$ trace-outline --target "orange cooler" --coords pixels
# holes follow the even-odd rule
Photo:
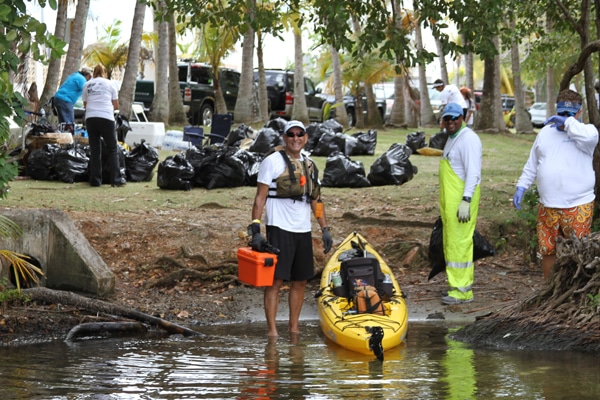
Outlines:
[[[277,263],[277,255],[270,253],[253,251],[250,247],[238,248],[237,254],[238,266],[238,279],[241,281],[254,286],[272,286],[274,278],[275,267]]]

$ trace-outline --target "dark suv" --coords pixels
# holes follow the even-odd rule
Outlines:
[[[280,117],[288,120],[291,119],[294,97],[293,93],[294,87],[294,72],[289,70],[269,69],[265,71],[265,75],[269,105],[270,117],[275,118]],[[314,84],[309,78],[304,77],[305,95],[308,111],[310,121],[323,122],[323,117],[326,100],[318,94]],[[258,82],[258,71],[254,71],[255,82]]]

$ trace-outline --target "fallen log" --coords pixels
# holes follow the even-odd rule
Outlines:
[[[32,300],[37,301],[42,301],[51,304],[62,304],[84,309],[89,312],[102,313],[110,315],[116,315],[147,323],[158,327],[172,334],[181,334],[185,336],[203,336],[203,334],[171,322],[125,307],[101,300],[89,298],[70,292],[54,290],[43,287],[38,287],[23,290],[22,292]]]
[[[76,338],[88,336],[96,336],[105,335],[108,333],[112,334],[119,333],[117,334],[130,333],[146,333],[147,329],[145,325],[139,322],[131,322],[121,321],[119,322],[93,322],[80,324],[74,327],[68,332],[65,341],[69,342]]]

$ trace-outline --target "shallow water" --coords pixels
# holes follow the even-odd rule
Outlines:
[[[139,339],[104,339],[0,349],[0,399],[271,399],[275,398],[296,399],[529,399],[600,399],[600,359],[598,355],[564,352],[505,351],[472,349],[467,345],[447,339],[448,329],[442,325],[427,323],[410,323],[406,345],[386,352],[384,362],[345,350],[332,343],[321,334],[317,321],[304,321],[302,337],[293,342],[286,335],[271,343],[266,339],[264,322],[240,325],[219,325],[200,329],[208,335],[203,338],[186,338],[173,336]]]

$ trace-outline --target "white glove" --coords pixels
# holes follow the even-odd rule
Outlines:
[[[464,200],[462,200],[459,206],[457,214],[458,220],[459,222],[464,223],[469,222],[471,218],[470,217],[470,203]]]

